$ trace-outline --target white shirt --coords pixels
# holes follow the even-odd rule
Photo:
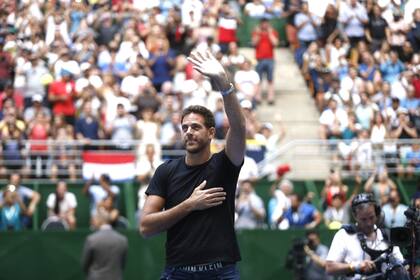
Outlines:
[[[340,128],[341,131],[344,131],[348,124],[348,116],[346,111],[338,107],[334,113],[331,109],[326,109],[321,115],[319,120],[322,125],[326,125],[327,126],[331,129],[334,125],[335,121],[338,121]]]
[[[65,213],[71,209],[73,209],[77,207],[77,202],[76,197],[73,193],[69,192],[65,192],[63,200],[59,203],[59,214],[61,214]],[[55,205],[56,201],[56,193],[52,193],[48,196],[46,204],[48,208],[54,210]]]
[[[362,250],[362,248],[358,239],[357,234],[348,234],[344,229],[340,229],[335,235],[332,242],[326,261],[330,261],[344,263],[359,263],[364,260],[371,260],[370,256]],[[367,246],[372,249],[377,250],[385,250],[388,246],[382,234],[381,230],[376,229],[376,239],[373,241],[366,241]],[[393,254],[397,259],[402,261],[403,257],[398,247],[393,247]],[[353,277],[348,277],[343,279],[360,279],[360,275],[357,274]]]
[[[92,216],[96,214],[96,210],[98,203],[108,196],[108,194],[101,185],[91,185],[89,188],[89,194],[91,198],[91,214]],[[116,196],[118,195],[120,191],[118,187],[119,186],[112,185],[111,187],[110,185],[111,192]]]
[[[368,20],[367,13],[365,7],[361,4],[357,2],[356,7],[352,7],[351,5],[343,3],[340,7],[339,21],[344,24],[344,30],[348,37],[364,37],[364,27],[362,23],[359,18],[363,20]],[[348,21],[347,25],[345,23]],[[350,20],[348,19],[353,18]]]

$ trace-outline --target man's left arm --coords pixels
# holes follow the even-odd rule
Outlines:
[[[227,133],[225,150],[228,157],[234,165],[238,166],[242,164],[245,152],[245,119],[237,97],[232,83],[229,81],[228,76],[225,70],[218,60],[209,52],[193,51],[188,59],[193,63],[194,69],[211,79],[216,90],[221,92],[223,96],[224,104],[230,127]]]

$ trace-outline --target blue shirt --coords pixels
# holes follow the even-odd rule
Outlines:
[[[299,208],[297,212],[292,212],[292,209],[290,208],[286,211],[285,216],[285,217],[289,222],[290,227],[303,227],[308,224],[314,221],[314,214],[315,214],[317,210],[316,209],[313,205],[306,203],[302,203]]]
[[[96,120],[92,118],[88,119],[88,118],[83,117],[78,119],[77,118],[75,125],[75,132],[83,135],[83,137],[90,139],[95,140],[99,139],[98,130],[99,132],[99,124]]]
[[[404,71],[405,68],[403,63],[399,60],[394,64],[389,60],[380,65],[380,70],[384,76],[384,80],[387,81],[392,84],[393,82],[397,81],[400,73]]]

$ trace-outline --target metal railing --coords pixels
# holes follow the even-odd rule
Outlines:
[[[258,165],[260,177],[275,174],[276,167],[280,164],[288,164],[292,167],[288,177],[292,179],[313,179],[324,178],[331,168],[342,170],[343,176],[352,176],[357,172],[370,172],[385,167],[389,173],[396,173],[399,165],[405,163],[405,156],[412,148],[414,144],[420,144],[420,139],[404,140],[387,140],[380,144],[367,141],[356,141],[308,139],[304,140],[294,140],[280,146],[275,150],[267,152],[264,159]],[[7,141],[3,141],[3,148],[1,155],[0,165],[3,171],[9,173],[14,170],[21,172],[28,179],[50,179],[52,171],[56,170],[56,176],[67,178],[73,174],[78,180],[82,179],[83,155],[84,151],[93,151],[97,153],[121,153],[134,156],[138,160],[143,154],[145,144],[137,140],[129,140],[122,142],[117,142],[110,140],[102,140],[92,141],[88,143],[76,140],[66,141],[58,140],[38,141],[24,140],[19,142],[20,149],[18,154],[5,149]],[[156,142],[157,153],[164,159],[185,155],[185,151],[181,149],[168,149]]]
[[[369,140],[327,140],[313,139],[293,140],[283,145],[278,149],[267,154],[264,160],[258,164],[260,176],[270,176],[275,177],[276,168],[281,164],[289,164],[291,170],[287,177],[293,179],[324,179],[331,169],[340,170],[343,177],[353,176],[357,174],[367,175],[373,172],[386,169],[390,174],[395,174],[403,167],[407,165],[406,157],[407,153],[411,151],[414,144],[420,145],[420,139],[416,139],[409,139],[387,140],[381,143],[374,143]]]

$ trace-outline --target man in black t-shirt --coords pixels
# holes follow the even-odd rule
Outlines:
[[[211,53],[194,51],[189,58],[195,69],[210,79],[215,89],[221,92],[230,127],[226,137],[225,149],[218,153],[211,155],[210,144],[215,135],[215,123],[213,113],[203,106],[190,106],[183,111],[181,122],[182,126],[182,136],[186,151],[186,157],[170,160],[158,167],[146,190],[147,197],[142,214],[140,226],[140,231],[143,236],[148,237],[167,230],[166,255],[166,267],[161,279],[203,279],[239,279],[239,273],[236,267],[235,263],[241,259],[234,229],[234,206],[236,186],[240,169],[243,163],[245,148],[245,121],[237,98],[234,92],[234,88],[221,64],[217,61]]]

